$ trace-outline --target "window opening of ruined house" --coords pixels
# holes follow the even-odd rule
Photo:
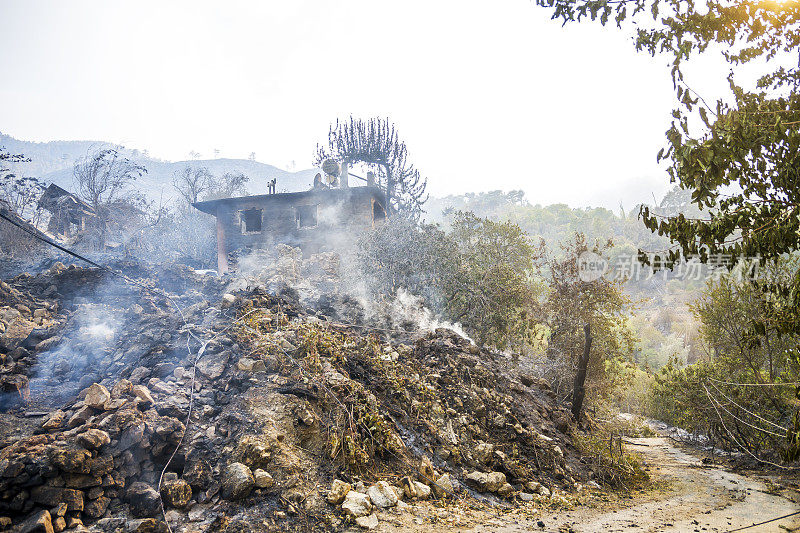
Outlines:
[[[317,224],[317,205],[305,205],[296,207],[296,212],[297,228],[306,228],[315,227]]]
[[[386,216],[385,211],[379,202],[373,200],[373,222],[380,222],[384,221]]]
[[[260,209],[253,208],[251,209],[242,211],[242,216],[244,224],[244,232],[246,233],[261,232],[262,228],[262,210]]]

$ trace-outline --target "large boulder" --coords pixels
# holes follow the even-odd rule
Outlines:
[[[241,463],[235,462],[228,465],[225,471],[222,487],[222,493],[225,498],[231,500],[237,500],[247,497],[252,491],[255,484],[255,480],[250,468]]]

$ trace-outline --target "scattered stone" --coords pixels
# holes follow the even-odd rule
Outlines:
[[[445,473],[439,477],[431,487],[435,496],[438,498],[443,498],[448,495],[452,495],[455,491],[452,481],[448,473]]]
[[[125,529],[126,533],[166,533],[168,529],[165,523],[159,520],[152,518],[144,518],[146,519],[130,520],[125,523]]]
[[[111,399],[120,399],[125,395],[130,393],[133,385],[132,382],[126,379],[122,379],[114,385],[111,391]]]
[[[133,482],[127,491],[127,498],[130,505],[130,509],[133,516],[143,518],[156,516],[160,511],[160,497],[158,492],[148,484],[143,482]]]
[[[525,502],[529,502],[533,501],[534,497],[534,495],[529,493],[523,492],[518,493],[518,497],[521,501]]]
[[[131,393],[142,402],[142,407],[146,408],[155,404],[155,402],[149,390],[146,386],[142,385],[134,385],[131,389]]]
[[[331,488],[326,497],[327,502],[334,505],[340,505],[344,500],[346,495],[352,490],[352,486],[350,484],[338,479],[335,479],[332,484]]]
[[[104,496],[101,496],[97,498],[86,503],[84,510],[84,513],[88,516],[92,518],[98,518],[104,515],[107,509],[110,502],[110,499]]]
[[[356,518],[366,516],[370,514],[372,510],[372,505],[369,497],[365,494],[353,491],[349,491],[346,495],[341,507],[345,514]]]
[[[249,467],[241,463],[235,462],[226,467],[222,488],[223,497],[230,500],[237,500],[247,497],[253,489],[255,482],[253,475]]]
[[[66,413],[60,410],[56,410],[51,413],[43,423],[42,428],[47,431],[55,430],[63,427],[66,422]]]
[[[161,494],[164,500],[164,502],[173,507],[180,508],[185,507],[191,499],[192,493],[191,487],[184,479],[171,479],[173,480],[165,481],[162,485]]]
[[[256,488],[270,488],[274,486],[275,482],[272,476],[266,471],[262,469],[256,469],[253,473]]]
[[[356,524],[365,529],[372,530],[377,528],[379,523],[377,515],[373,513],[366,516],[358,517],[355,520]]]
[[[54,533],[59,533],[65,530],[67,526],[65,518],[62,516],[52,519],[52,524]]]
[[[367,494],[374,505],[379,508],[387,508],[395,506],[398,502],[398,498],[390,485],[385,481],[379,481],[367,489]]]
[[[88,389],[84,401],[86,406],[96,409],[105,409],[106,404],[111,400],[111,396],[106,387],[98,383],[93,383]]]
[[[31,499],[36,503],[49,507],[55,506],[65,502],[69,511],[84,511],[84,496],[83,492],[74,489],[46,486],[42,485],[31,490]]]
[[[88,449],[98,449],[105,445],[110,443],[111,440],[109,434],[105,431],[97,429],[90,429],[78,435],[76,440],[81,445]]]
[[[514,491],[513,486],[506,482],[496,491],[499,496],[506,497],[506,498],[511,496],[512,495]]]
[[[32,533],[37,532],[54,533],[50,512],[43,510],[32,515],[15,529],[15,533]]]
[[[506,476],[501,472],[490,472],[487,476],[485,490],[489,492],[498,492],[506,483]]]

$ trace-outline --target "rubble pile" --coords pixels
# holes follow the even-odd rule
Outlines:
[[[181,266],[148,267],[131,262],[116,267],[139,284],[128,283],[96,269],[57,265],[35,276],[21,275],[0,284],[0,381],[4,393],[0,416],[0,529],[12,527],[19,531],[167,531],[227,531],[332,530],[355,524],[371,530],[387,512],[401,512],[416,500],[474,498],[503,505],[557,497],[555,493],[574,490],[592,476],[572,446],[570,417],[545,384],[517,373],[507,357],[478,347],[452,331],[386,328],[393,320],[375,320],[336,284],[337,259],[325,255],[306,260],[290,254],[290,259],[274,263],[281,273],[264,273],[262,286],[209,276]],[[294,275],[318,280],[297,290],[288,285]]]

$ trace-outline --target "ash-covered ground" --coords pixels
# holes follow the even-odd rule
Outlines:
[[[594,476],[572,445],[576,429],[566,406],[559,403],[545,382],[519,373],[510,357],[479,347],[451,329],[440,328],[431,315],[407,295],[391,301],[368,303],[353,294],[351,281],[344,281],[338,256],[323,253],[306,259],[286,247],[276,256],[253,257],[246,276],[221,278],[183,266],[118,261],[109,265],[128,279],[97,269],[57,263],[41,273],[17,275],[0,284],[0,527],[20,531],[252,531],[318,531],[377,527],[389,515],[408,512],[419,500],[440,499],[443,506],[470,504],[516,506],[550,502],[576,490]]]

